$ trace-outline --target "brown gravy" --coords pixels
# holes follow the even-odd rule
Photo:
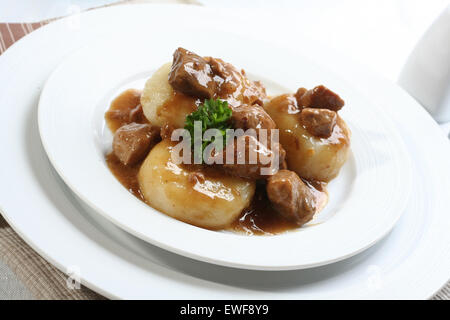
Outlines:
[[[244,210],[239,218],[231,225],[230,230],[244,233],[248,235],[268,235],[281,233],[298,227],[295,223],[286,219],[273,209],[266,194],[265,185],[258,185],[253,198],[252,202],[249,207]]]
[[[112,101],[111,106],[105,114],[105,118],[107,126],[113,133],[119,128],[124,125],[132,122],[141,123],[148,123],[148,121],[143,114],[141,110],[140,103],[141,91],[134,89],[128,89],[122,93]]]
[[[266,193],[264,184],[258,184],[252,202],[249,207],[244,210],[241,215],[229,228],[230,230],[250,235],[265,235],[276,234],[298,228],[298,225],[286,219],[280,215],[272,207]],[[125,91],[112,102],[110,108],[105,114],[105,119],[108,126],[113,133],[121,126],[130,122],[130,113],[140,106],[140,91],[132,89]],[[140,200],[148,204],[145,200],[140,189],[137,176],[142,163],[142,161],[132,166],[124,166],[112,152],[105,156],[106,162],[110,170],[118,180],[126,189]],[[320,193],[324,202],[326,202],[327,194],[325,188],[325,184],[318,182],[307,182],[314,191]],[[147,119],[143,116],[132,119],[138,123],[148,123]],[[322,206],[323,205],[319,205],[319,210]]]
[[[138,181],[137,175],[141,166],[142,162],[132,166],[127,166],[123,165],[114,153],[110,151],[110,153],[106,155],[106,161],[109,168],[114,175],[125,188],[135,196],[142,201],[146,202],[141,192]]]

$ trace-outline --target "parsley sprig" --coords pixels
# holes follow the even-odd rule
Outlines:
[[[199,105],[198,109],[187,116],[185,120],[185,129],[188,130],[191,136],[191,145],[194,146],[194,125],[195,121],[200,121],[202,124],[202,137],[207,129],[217,129],[222,136],[223,146],[216,145],[215,148],[223,147],[226,143],[226,130],[232,128],[230,118],[231,120],[232,111],[230,107],[228,107],[228,102],[220,99],[206,99],[203,104]],[[210,143],[214,143],[214,139],[207,139],[203,138],[202,141],[202,155],[204,150]]]

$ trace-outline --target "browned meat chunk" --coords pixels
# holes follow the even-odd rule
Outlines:
[[[256,93],[255,95],[259,97],[253,100],[255,101],[252,101],[253,104],[257,104],[261,106],[262,107],[267,99],[266,89],[261,81],[252,81],[253,89]],[[245,74],[244,70],[242,70],[243,74]]]
[[[172,67],[169,76],[169,82],[173,89],[191,96],[201,98],[212,98],[214,94],[216,85],[213,79],[214,76],[210,66],[205,59],[192,52],[179,47],[174,53]]]
[[[129,123],[135,122],[136,123],[144,123],[148,122],[148,121],[143,112],[143,109],[140,103],[137,106],[130,111],[129,116]]]
[[[223,79],[222,80],[222,81],[233,76],[233,72],[235,68],[222,60],[217,58],[209,57],[204,57],[205,61],[209,64],[214,74],[215,75]],[[237,73],[237,69],[236,72],[234,73]]]
[[[233,109],[232,115],[232,119],[235,128],[241,128],[245,130],[250,129],[272,129],[276,128],[276,124],[268,114],[258,105],[251,105],[253,106],[245,105],[241,106]]]
[[[295,95],[299,106],[305,107],[329,109],[329,110],[336,111],[340,110],[344,105],[344,101],[335,93],[324,86],[320,85],[310,90],[306,90],[305,88],[299,88]]]
[[[224,164],[218,166],[228,174],[244,178],[255,179],[265,179],[269,176],[275,173],[282,167],[284,168],[286,164],[285,159],[286,153],[281,144],[277,143],[267,146],[259,142],[257,138],[248,135],[244,135],[235,139],[234,145],[229,144],[225,149],[218,153],[218,157],[222,159]],[[229,157],[231,159],[227,159],[227,154]],[[232,156],[229,156],[231,152]]]
[[[159,139],[159,135],[158,131],[153,129],[151,125],[147,124],[142,124],[132,123],[120,127],[115,133],[113,141],[113,152],[124,165],[133,165],[135,164],[144,158]]]
[[[281,214],[285,217],[295,222],[300,226],[306,223],[312,219],[316,211],[316,200],[314,195],[309,188],[298,176],[295,172],[287,170],[281,170],[269,178],[266,187],[268,197],[271,202],[273,207]]]
[[[250,105],[257,104],[262,106],[267,97],[265,88],[261,82],[257,81],[252,81],[247,78],[244,69],[240,71],[230,64],[220,59],[209,57],[205,57],[205,59],[210,66],[214,75],[214,79],[216,83],[216,97],[226,100],[231,107],[237,107],[242,104],[246,104]]]
[[[337,117],[337,113],[333,111],[326,109],[322,109],[306,108],[301,111],[300,115],[300,119],[302,124],[306,129],[309,133],[317,137],[326,138],[330,137],[333,131],[336,124]]]

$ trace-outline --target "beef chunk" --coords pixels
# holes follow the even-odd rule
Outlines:
[[[129,112],[129,123],[135,122],[136,123],[147,123],[148,121],[143,112],[143,108],[142,108],[141,104],[139,104]]]
[[[258,105],[251,105],[253,106],[246,105],[242,105],[242,106],[234,108],[232,114],[232,119],[235,128],[241,128],[245,130],[250,129],[272,129],[276,128],[276,124],[268,114]]]
[[[267,97],[266,90],[263,84],[259,81],[252,81],[247,78],[244,70],[239,71],[239,70],[229,63],[217,58],[207,57],[204,58],[211,67],[216,85],[216,96],[224,100],[226,99],[231,107],[237,107],[241,104],[246,104],[250,105],[257,104],[262,106]]]
[[[214,75],[220,77],[223,82],[226,79],[231,78],[233,77],[233,73],[234,67],[231,66],[227,63],[220,59],[211,57],[204,57],[205,61],[209,64]]]
[[[316,200],[314,195],[309,188],[299,177],[295,172],[287,170],[281,170],[269,178],[266,187],[268,197],[271,202],[273,207],[282,215],[288,219],[294,221],[299,225],[303,225],[312,219],[316,211]]]
[[[341,109],[344,105],[344,101],[335,93],[324,86],[320,85],[310,90],[306,90],[305,88],[299,88],[295,95],[299,106],[305,107],[316,108],[328,109],[333,111],[337,111]]]
[[[124,165],[133,165],[135,164],[144,158],[159,139],[159,135],[158,131],[153,129],[151,125],[145,124],[130,123],[119,128],[115,133],[113,141],[113,152]]]
[[[326,109],[322,109],[306,108],[301,111],[300,115],[300,119],[302,124],[306,129],[309,133],[317,137],[328,138],[332,133],[336,124],[337,114],[336,112]]]
[[[280,167],[284,167],[285,165],[286,152],[278,142],[267,146],[259,142],[257,138],[248,135],[244,135],[235,139],[234,145],[230,144],[220,152],[218,153],[218,157],[222,157],[224,164],[218,166],[226,173],[235,176],[251,179],[265,179],[278,171]],[[227,154],[232,161],[232,163],[227,163]],[[232,156],[228,155],[232,152]]]
[[[173,89],[187,95],[199,98],[212,98],[214,94],[216,85],[213,79],[214,76],[210,66],[205,59],[194,53],[179,47],[174,53],[172,67],[169,76],[169,82]]]

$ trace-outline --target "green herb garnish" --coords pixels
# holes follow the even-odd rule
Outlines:
[[[185,129],[189,131],[191,138],[191,145],[194,146],[194,124],[196,121],[200,121],[202,126],[202,155],[204,150],[210,143],[214,143],[214,139],[208,139],[204,138],[204,133],[209,129],[217,129],[221,133],[223,145],[215,145],[215,149],[223,148],[226,143],[226,130],[232,128],[230,118],[231,120],[232,111],[230,107],[228,107],[228,102],[220,99],[206,99],[203,104],[199,105],[198,109],[187,116],[185,122]]]

